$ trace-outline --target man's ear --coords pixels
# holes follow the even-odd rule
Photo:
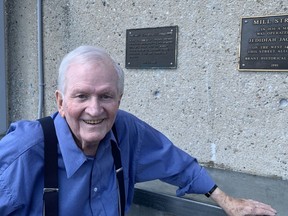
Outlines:
[[[119,96],[118,107],[120,107],[120,105],[123,94],[122,94]]]
[[[63,94],[58,90],[57,89],[55,93],[56,99],[56,100],[58,111],[63,118],[65,117],[65,111],[64,113],[63,102],[64,104],[63,99]]]

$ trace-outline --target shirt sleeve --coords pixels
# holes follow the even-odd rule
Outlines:
[[[142,140],[139,140],[140,144],[138,153],[137,168],[137,182],[146,181],[155,179],[159,179],[168,183],[180,187],[176,192],[177,196],[182,196],[186,193],[206,194],[215,184],[215,183],[204,168],[200,166],[196,159],[174,145],[168,138],[158,131],[142,121],[140,132],[142,130]]]
[[[22,121],[11,124],[11,125],[6,135],[0,141],[0,215],[28,215],[29,207],[32,202],[31,200],[36,199],[43,200],[40,193],[33,193],[35,188],[39,189],[42,185],[39,185],[39,173],[42,169],[43,163],[43,145],[38,145],[38,143],[43,143],[40,125],[36,122]]]

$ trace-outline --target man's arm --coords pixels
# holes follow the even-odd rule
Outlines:
[[[212,193],[210,197],[221,207],[222,207],[225,212],[230,216],[239,216],[254,215],[258,215],[275,216],[278,212],[270,206],[260,202],[249,199],[240,199],[234,198],[228,195],[218,188],[217,187],[213,193]]]

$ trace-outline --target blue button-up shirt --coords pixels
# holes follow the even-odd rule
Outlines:
[[[126,198],[126,211],[128,210],[133,199],[134,183],[156,179],[159,179],[179,187],[176,193],[180,196],[186,193],[198,193],[203,194],[207,192],[213,187],[214,183],[205,170],[198,164],[197,160],[175,146],[161,133],[134,116],[124,111],[119,110],[115,121],[118,137],[118,145],[120,149],[124,175]],[[58,139],[59,193],[59,215],[68,216],[90,215],[109,216],[118,215],[118,191],[113,159],[111,152],[111,140],[116,141],[111,130],[100,143],[95,157],[88,157],[77,147],[66,121],[56,112],[53,117]],[[19,121],[11,125],[6,136],[0,142],[0,215],[33,215],[42,215],[44,140],[41,126],[38,121]]]

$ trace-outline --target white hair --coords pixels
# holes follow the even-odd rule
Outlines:
[[[64,57],[61,63],[59,68],[58,81],[58,88],[62,93],[63,94],[65,90],[65,82],[66,72],[68,71],[69,67],[71,64],[76,62],[84,64],[84,63],[99,62],[103,62],[107,64],[111,64],[114,68],[118,76],[118,83],[117,88],[119,93],[123,95],[124,89],[124,73],[122,69],[111,57],[104,49],[98,47],[90,46],[84,45],[86,46],[81,46],[73,50]]]

